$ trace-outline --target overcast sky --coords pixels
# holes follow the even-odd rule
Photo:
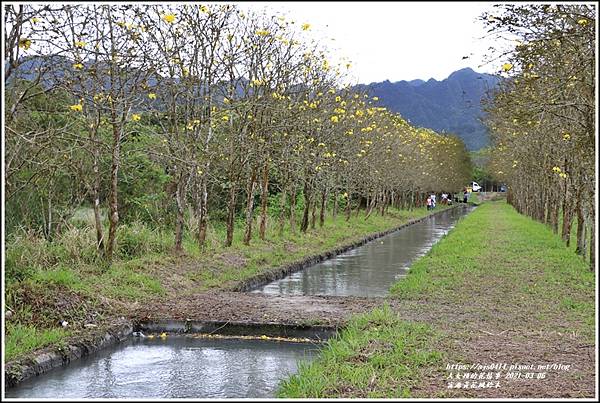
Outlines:
[[[491,44],[489,39],[478,39],[485,36],[485,30],[477,18],[485,10],[492,10],[492,3],[458,2],[265,2],[246,2],[238,5],[258,9],[271,9],[279,15],[285,15],[299,23],[309,23],[316,38],[326,38],[334,56],[351,58],[354,78],[357,82],[364,83],[388,80],[393,81],[434,78],[441,81],[454,71],[468,66],[478,72],[498,72],[501,63],[482,65],[486,51]]]

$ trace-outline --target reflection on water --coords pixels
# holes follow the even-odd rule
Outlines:
[[[374,240],[364,245],[268,284],[252,292],[280,295],[322,295],[375,297],[386,295],[391,285],[397,280],[405,275],[412,261],[428,252],[432,246],[455,225],[459,218],[471,211],[474,207],[470,206],[448,210],[385,236]]]
[[[26,381],[14,388],[7,389],[5,396],[12,398],[211,398],[273,397],[280,380],[297,371],[298,360],[309,360],[318,350],[318,346],[302,343],[292,343],[256,340],[222,339],[216,340],[173,337],[166,340],[130,340],[120,345],[81,359],[61,368],[54,369],[43,375]]]

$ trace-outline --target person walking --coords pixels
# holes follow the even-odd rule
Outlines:
[[[436,194],[434,193],[432,193],[430,197],[431,197],[432,210],[433,209],[436,207]]]
[[[427,210],[431,210],[432,208],[432,201],[431,196],[428,196],[426,200]]]
[[[468,199],[468,191],[465,187],[463,195],[463,203],[467,203]]]

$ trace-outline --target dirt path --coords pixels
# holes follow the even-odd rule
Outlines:
[[[272,322],[288,324],[301,324],[342,326],[351,315],[369,310],[381,304],[384,299],[378,298],[320,296],[275,296],[256,293],[245,293],[212,291],[148,306],[139,306],[134,309],[132,315],[133,319],[142,321],[147,320],[169,319],[180,320],[188,319],[195,320],[213,320],[243,322]]]

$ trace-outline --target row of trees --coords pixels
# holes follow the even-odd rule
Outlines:
[[[276,220],[281,232],[288,222],[292,230],[305,231],[318,220],[322,226],[329,204],[335,216],[342,207],[349,218],[354,207],[384,213],[389,205],[406,208],[421,204],[424,191],[459,190],[470,177],[470,162],[463,144],[456,136],[443,136],[427,129],[415,129],[399,116],[377,106],[377,99],[354,91],[344,83],[350,62],[332,63],[324,47],[310,37],[310,24],[298,24],[279,16],[247,15],[233,5],[137,5],[7,6],[4,11],[7,62],[5,70],[6,100],[6,201],[13,210],[36,203],[37,209],[27,212],[41,219],[47,237],[60,230],[56,225],[87,201],[94,207],[98,251],[110,261],[115,249],[116,231],[124,211],[123,197],[145,210],[152,204],[154,194],[162,190],[173,199],[176,250],[182,248],[186,212],[191,206],[197,221],[195,236],[200,247],[205,245],[209,215],[223,217],[227,228],[225,244],[231,246],[237,215],[244,217],[244,243],[249,244],[255,231],[253,224],[258,214],[258,236],[264,239],[269,218],[277,209]],[[108,206],[108,235],[102,225],[102,206]],[[303,207],[300,218],[296,214],[299,197]],[[274,195],[279,199],[275,209],[269,201]],[[23,222],[24,214],[13,214],[15,220]]]
[[[506,59],[503,69],[509,76],[488,106],[489,117],[488,121],[495,147],[490,170],[501,181],[509,184],[508,200],[517,210],[549,225],[569,244],[572,226],[576,219],[577,253],[589,256],[591,266],[594,267],[595,195],[595,130],[596,12],[592,5],[504,5],[497,11],[483,16],[492,32],[512,38],[516,43],[515,49],[504,55]]]

